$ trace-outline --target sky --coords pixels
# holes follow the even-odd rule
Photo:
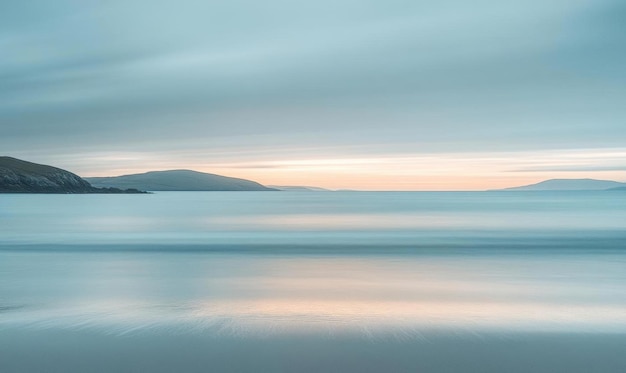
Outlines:
[[[251,179],[268,185],[309,185],[337,189],[388,190],[479,190],[526,184],[550,178],[593,178],[626,181],[626,3],[622,0],[475,0],[377,0],[232,0],[224,1],[84,0],[0,1],[0,154],[64,168],[83,176],[108,176],[166,169],[189,169]]]

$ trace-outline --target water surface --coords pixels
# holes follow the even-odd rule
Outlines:
[[[0,372],[45,371],[379,371],[584,372],[622,372],[626,362],[622,349],[626,342],[626,202],[616,194],[603,192],[541,193],[433,193],[171,192],[146,195],[0,195],[0,345]]]

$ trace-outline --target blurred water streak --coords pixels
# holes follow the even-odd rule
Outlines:
[[[262,336],[301,333],[322,335],[355,334],[370,338],[418,338],[426,332],[436,330],[477,333],[490,332],[573,332],[626,333],[626,252],[624,245],[626,203],[612,193],[275,193],[161,193],[150,195],[1,195],[0,205],[0,328],[90,328],[111,333],[132,333],[154,329],[231,335]]]

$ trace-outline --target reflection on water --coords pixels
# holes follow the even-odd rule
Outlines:
[[[59,327],[63,328],[90,327],[123,333],[149,328],[182,329],[193,331],[209,330],[236,335],[258,335],[293,332],[332,334],[357,332],[372,337],[395,334],[420,336],[422,332],[434,329],[480,332],[485,331],[529,331],[626,332],[626,255],[619,252],[588,255],[565,253],[529,256],[524,253],[501,256],[490,250],[478,256],[457,255],[437,256],[321,256],[301,255],[297,256],[195,253],[23,253],[12,251],[2,253],[2,268],[0,286],[4,308],[0,326]]]
[[[0,372],[230,372],[397,372],[623,372],[626,364],[623,347],[626,342],[626,200],[612,193],[161,193],[149,195],[0,195]]]

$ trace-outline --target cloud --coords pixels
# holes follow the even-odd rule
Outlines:
[[[247,163],[262,163],[268,159],[315,158],[322,154],[348,157],[365,153],[383,157],[406,154],[620,148],[626,142],[626,76],[622,67],[626,64],[626,9],[622,2],[605,0],[494,1],[357,1],[353,0],[304,2],[235,0],[226,2],[185,1],[181,3],[156,3],[145,0],[87,2],[63,1],[5,2],[0,5],[0,148],[7,153],[49,158],[117,152],[161,153],[160,163],[188,151],[190,159],[208,157],[216,163],[230,162],[232,157],[243,157]]]
[[[577,171],[584,172],[607,171],[622,171],[626,172],[626,165],[565,165],[561,166],[545,166],[522,168],[510,170],[509,172],[568,172]]]

